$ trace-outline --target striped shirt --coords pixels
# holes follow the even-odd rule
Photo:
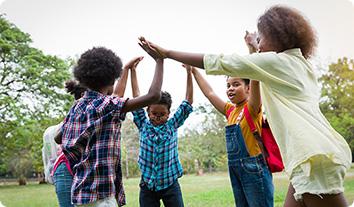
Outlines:
[[[172,118],[165,123],[157,126],[152,125],[146,115],[145,111],[141,109],[133,112],[134,122],[139,129],[140,137],[140,142],[139,159],[138,161],[142,176],[143,181],[150,190],[158,191],[166,188],[172,185],[184,173],[178,157],[178,143],[177,130],[184,122],[193,110],[192,107],[188,101],[184,100],[175,113]]]
[[[120,158],[121,158],[120,145],[120,136],[121,122],[125,117],[125,113],[121,112],[126,100],[116,97],[110,96],[106,96],[94,91],[87,91],[84,96],[73,105],[64,121],[62,129],[63,136],[62,141],[63,152],[68,160],[71,168],[74,174],[71,192],[72,196],[72,202],[76,205],[87,204],[110,197],[115,196],[120,207],[125,204],[125,197],[122,180],[122,176]]]

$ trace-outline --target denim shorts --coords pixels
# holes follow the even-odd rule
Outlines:
[[[294,197],[296,201],[302,200],[302,194],[307,193],[317,195],[322,198],[321,194],[338,194],[344,192],[343,181],[344,183],[344,176],[346,172],[346,167],[343,165],[335,163],[326,155],[317,155],[310,158],[306,161],[302,163],[294,169],[290,177],[290,181],[295,189]]]
[[[72,182],[73,178],[66,166],[65,162],[62,162],[57,168],[53,175],[54,179],[54,182],[56,193],[60,207],[71,207],[75,206],[71,203],[71,190]]]

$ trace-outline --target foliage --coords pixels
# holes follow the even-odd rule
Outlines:
[[[26,170],[40,170],[42,139],[42,135],[45,129],[54,121],[58,121],[58,117],[62,117],[67,110],[71,102],[70,96],[66,94],[63,89],[63,83],[70,77],[68,69],[73,62],[69,60],[63,60],[55,56],[45,55],[41,50],[31,47],[31,40],[30,35],[23,32],[13,24],[0,15],[0,175],[7,173],[18,176],[29,173],[22,168],[29,168]],[[23,165],[11,164],[15,162],[24,163]]]
[[[354,152],[354,104],[353,100],[354,94],[354,60],[350,60],[346,58],[342,58],[337,61],[337,63],[332,63],[329,67],[328,72],[321,76],[320,81],[322,85],[322,101],[320,105],[321,110],[335,129],[341,134],[342,134],[347,141],[350,145],[352,152]]]

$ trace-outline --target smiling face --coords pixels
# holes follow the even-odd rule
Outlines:
[[[235,77],[228,77],[227,80],[227,88],[226,93],[230,101],[235,104],[240,104],[247,100],[249,93],[249,85],[245,83],[245,82],[243,79]]]
[[[149,106],[147,112],[148,112],[148,116],[150,120],[151,123],[155,126],[157,126],[166,123],[169,117],[170,111],[169,111],[167,106],[162,104],[153,104]]]

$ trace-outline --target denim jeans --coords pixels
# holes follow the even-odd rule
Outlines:
[[[179,183],[177,181],[173,184],[167,188],[159,191],[155,191],[151,190],[145,185],[143,181],[141,181],[140,186],[140,192],[139,199],[140,207],[160,207],[160,200],[162,200],[165,207],[184,207],[183,201],[182,194]]]
[[[74,207],[74,206],[71,202],[71,189],[73,177],[72,176],[68,170],[65,163],[63,161],[57,168],[55,172],[54,173],[54,183],[56,192],[60,207]]]
[[[228,157],[228,161],[229,173],[234,196],[237,207],[274,207],[274,189],[272,179],[272,175],[267,166],[262,154],[250,157],[246,147],[242,133],[239,125],[231,125],[226,127],[226,141]]]

